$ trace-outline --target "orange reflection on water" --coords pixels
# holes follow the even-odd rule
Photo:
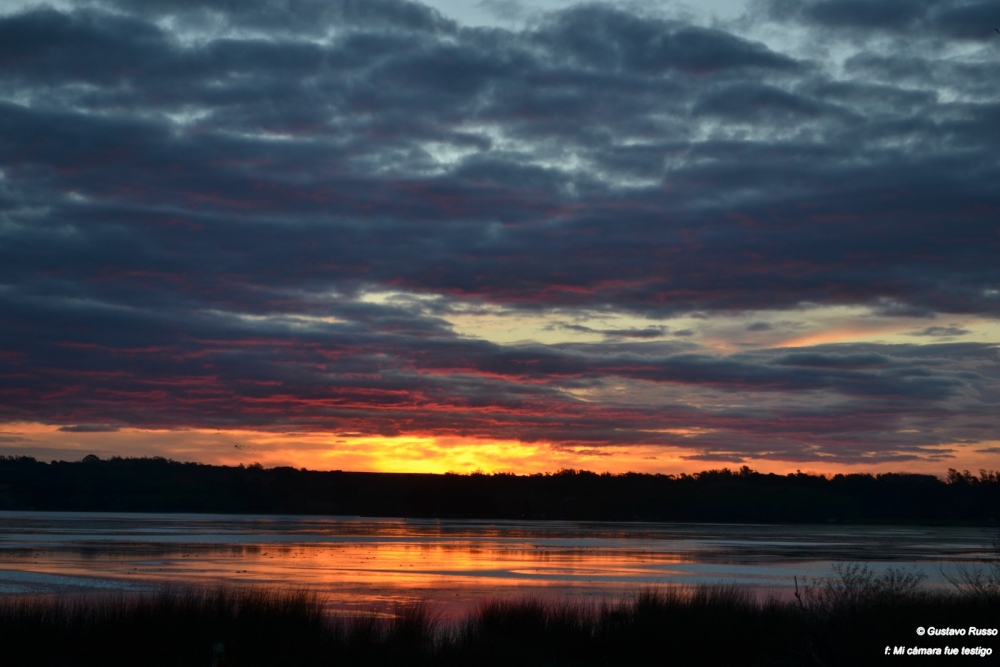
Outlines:
[[[319,594],[333,611],[350,614],[379,608],[388,614],[398,603],[423,602],[445,618],[459,616],[482,598],[521,597],[598,601],[632,594],[644,587],[718,583],[747,585],[765,593],[792,590],[793,577],[825,577],[833,560],[867,562],[881,560],[902,568],[909,564],[945,584],[941,565],[980,559],[983,542],[982,528],[677,524],[377,519],[350,517],[12,512],[0,512],[0,594],[51,595],[122,591],[156,592],[166,586],[177,589],[192,586],[260,586],[285,590],[306,589]]]
[[[786,526],[699,524],[614,524],[564,522],[421,520],[326,517],[10,512],[0,512],[0,594],[63,595],[86,592],[135,591],[226,585],[314,591],[340,614],[377,609],[389,612],[396,603],[424,602],[444,617],[458,616],[482,598],[529,597],[594,601],[627,595],[649,585],[668,586],[701,583],[736,583],[764,591],[792,591],[792,576],[827,577],[831,559],[863,561],[884,560],[898,567],[921,564],[924,573],[942,580],[940,563],[980,559],[983,530],[872,526]]]
[[[663,582],[675,574],[669,566],[686,560],[677,554],[615,550],[604,548],[560,548],[459,541],[444,544],[388,539],[355,542],[236,545],[227,547],[190,545],[177,549],[157,549],[148,545],[118,545],[84,551],[60,550],[5,554],[0,559],[0,568],[75,579],[77,588],[99,587],[126,590],[155,590],[163,586],[184,587],[195,585],[249,585],[321,592],[333,609],[348,613],[391,604],[421,601],[429,603],[447,617],[465,610],[473,600],[500,596],[563,596],[569,588],[582,596],[601,597],[635,589],[638,585]]]

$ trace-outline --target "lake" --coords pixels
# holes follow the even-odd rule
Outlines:
[[[145,592],[193,586],[226,584],[314,590],[338,613],[390,610],[394,604],[424,601],[443,616],[459,614],[484,597],[533,597],[599,601],[619,597],[649,586],[736,583],[751,586],[762,595],[791,596],[794,578],[812,580],[830,576],[835,562],[868,562],[878,571],[889,566],[921,571],[928,586],[949,586],[945,575],[984,556],[997,529],[881,526],[821,526],[450,520],[295,516],[15,512],[0,512],[0,594],[67,595],[89,592]]]

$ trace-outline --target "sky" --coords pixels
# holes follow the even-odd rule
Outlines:
[[[0,10],[0,454],[75,461],[84,456],[155,456],[210,463],[410,472],[546,472],[563,468],[674,473],[744,465],[773,472],[923,472],[1000,467],[1000,37],[1000,10],[992,0],[720,0],[692,3],[345,0],[87,0],[55,3],[5,2]]]

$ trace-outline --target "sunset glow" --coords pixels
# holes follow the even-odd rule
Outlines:
[[[6,440],[23,442],[22,447],[6,447],[11,454],[30,452],[42,460],[78,460],[90,453],[104,458],[132,456],[138,447],[145,456],[157,456],[180,461],[194,460],[215,465],[245,466],[259,463],[266,467],[286,466],[316,470],[343,470],[367,472],[446,473],[511,473],[521,475],[548,473],[569,468],[616,474],[635,472],[662,474],[692,474],[716,465],[706,464],[701,448],[683,448],[684,440],[709,435],[701,430],[668,429],[676,444],[666,454],[662,446],[638,445],[609,448],[568,447],[547,443],[494,442],[453,437],[413,436],[383,437],[332,435],[325,433],[281,433],[241,430],[158,430],[124,429],[112,432],[65,432],[51,425],[16,423],[7,425]],[[895,461],[860,461],[848,466],[837,460],[773,461],[765,457],[748,459],[746,463],[759,472],[785,474],[798,471],[829,476],[840,473],[905,471],[937,475],[957,463],[972,472],[994,466],[999,440],[972,445],[957,443],[942,446],[937,457],[901,464]]]

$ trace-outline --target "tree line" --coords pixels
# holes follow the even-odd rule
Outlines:
[[[950,469],[946,477],[906,473],[817,475],[802,473],[783,475],[758,473],[747,467],[674,475],[633,473],[611,474],[568,469],[549,474],[418,474],[308,471],[289,467],[223,466],[178,462],[162,458],[112,458],[106,461],[90,455],[80,462],[40,462],[31,457],[0,457],[0,510],[270,513],[447,518],[816,523],[835,522],[991,522],[1000,518],[1000,472],[982,470],[977,475]]]

